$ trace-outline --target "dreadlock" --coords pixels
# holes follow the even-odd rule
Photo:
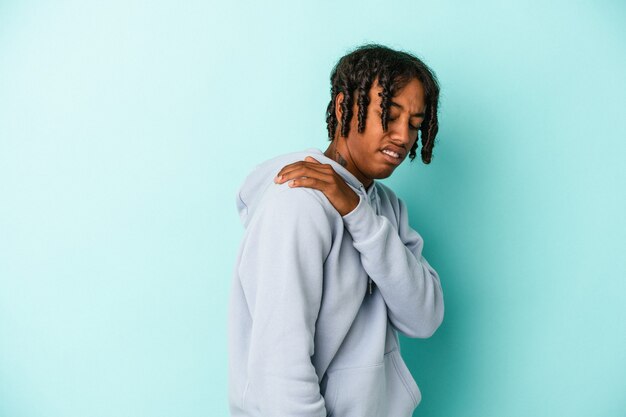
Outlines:
[[[425,116],[420,128],[420,135],[422,143],[421,158],[426,165],[431,162],[435,138],[438,131],[438,118],[439,86],[436,76],[432,70],[418,58],[406,52],[394,50],[380,44],[364,44],[340,59],[331,71],[331,99],[326,111],[327,128],[330,142],[334,139],[338,123],[334,108],[338,93],[342,92],[344,97],[341,107],[341,136],[347,137],[349,132],[353,105],[355,98],[358,108],[358,132],[362,133],[365,128],[367,109],[370,101],[369,92],[374,80],[378,77],[378,83],[382,87],[381,98],[381,121],[383,130],[387,132],[389,104],[393,97],[413,79],[417,78],[423,85],[426,103]],[[416,156],[419,138],[410,149],[409,156],[412,162]]]

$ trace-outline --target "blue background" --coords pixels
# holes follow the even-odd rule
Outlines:
[[[402,339],[403,353],[424,397],[414,416],[513,417],[541,416],[620,417],[626,416],[626,230],[625,211],[626,7],[619,1],[490,2],[410,1],[223,2],[115,1],[0,2],[0,416],[18,417],[227,416],[226,312],[233,265],[242,231],[234,201],[236,189],[255,164],[280,153],[327,145],[324,114],[329,98],[329,72],[338,58],[362,42],[378,42],[418,54],[437,72],[442,86],[441,128],[431,165],[405,162],[385,183],[409,204],[411,224],[425,239],[424,254],[441,275],[446,303],[445,321],[432,339]]]

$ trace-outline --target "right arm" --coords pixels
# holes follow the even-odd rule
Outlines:
[[[248,369],[249,386],[248,394],[253,391],[263,416],[326,417],[326,410],[324,400],[320,393],[318,377],[311,360],[314,350],[315,325],[321,303],[323,276],[323,265],[332,243],[332,235],[329,220],[320,197],[311,190],[292,188],[286,185],[271,185],[267,192],[272,193],[257,210],[249,224],[239,266],[239,275],[248,299],[253,323],[251,336]]]

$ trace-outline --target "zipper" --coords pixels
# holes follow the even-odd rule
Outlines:
[[[369,205],[369,197],[367,194],[367,192],[362,184],[360,186],[361,193],[362,192],[365,199],[367,200],[367,201]],[[369,293],[371,296],[373,289],[372,291],[373,283],[372,278],[368,276],[368,285]]]

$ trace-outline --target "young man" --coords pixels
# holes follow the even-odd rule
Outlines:
[[[332,96],[326,113],[330,144],[325,152],[314,148],[282,155],[259,164],[241,185],[236,204],[245,229],[232,282],[229,316],[229,400],[231,416],[296,417],[409,417],[421,400],[421,392],[401,357],[397,331],[414,338],[429,338],[441,324],[444,313],[443,294],[438,274],[422,255],[423,238],[409,226],[406,204],[388,187],[375,180],[389,177],[406,156],[415,159],[419,130],[421,134],[421,160],[430,163],[437,128],[438,83],[432,71],[414,56],[379,45],[365,45],[342,57],[331,73]]]

